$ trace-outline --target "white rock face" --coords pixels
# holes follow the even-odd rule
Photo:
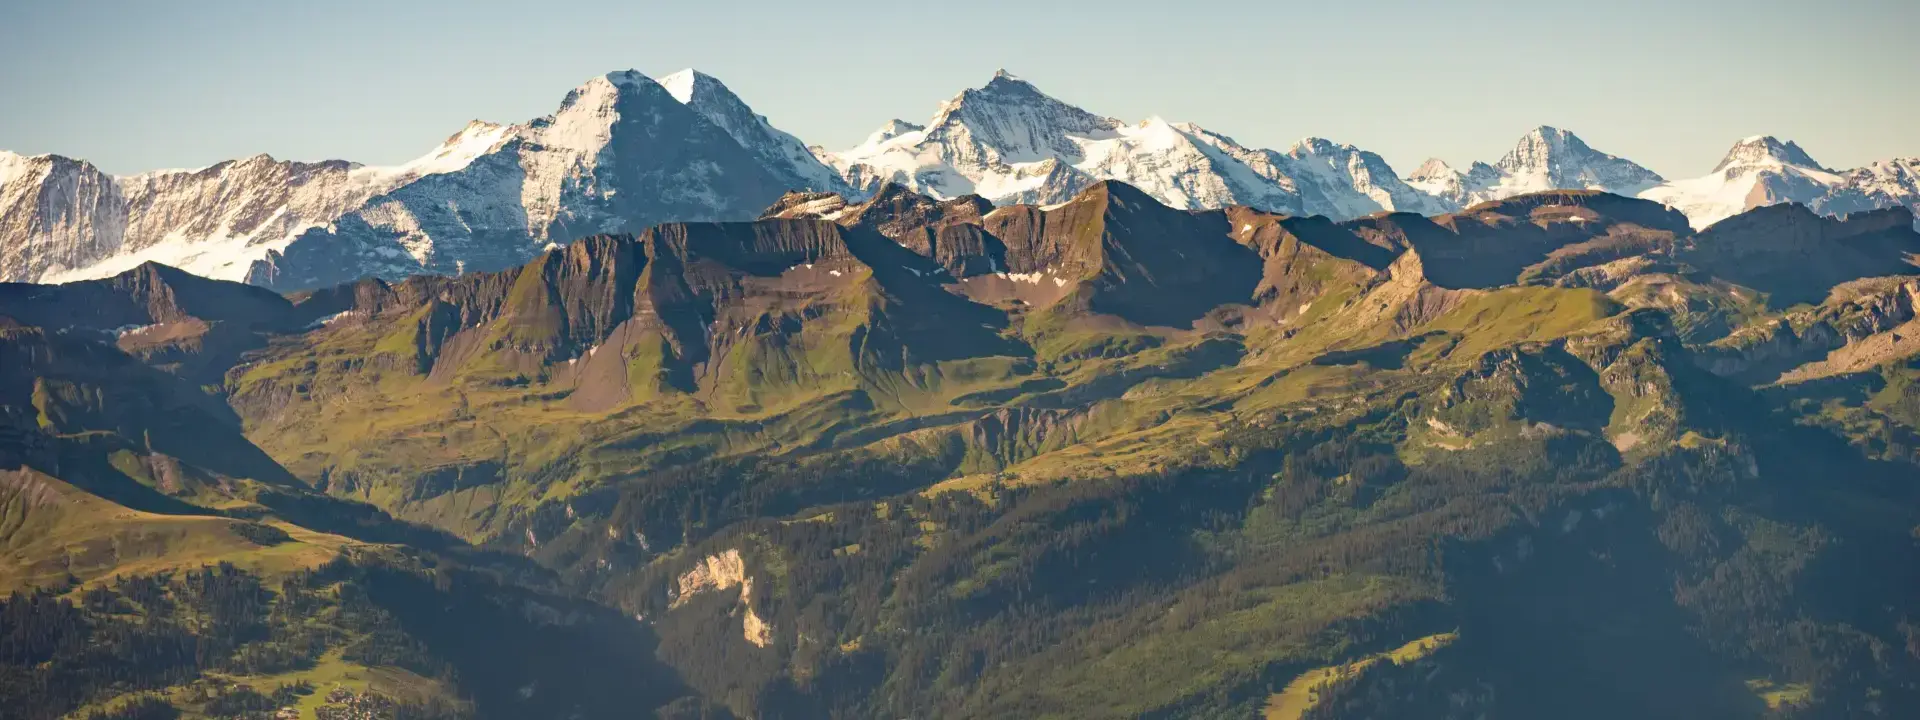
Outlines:
[[[741,613],[743,639],[759,647],[767,647],[772,641],[773,626],[757,615],[752,605],[753,579],[746,574],[743,558],[736,548],[710,556],[677,579],[674,595],[670,602],[670,608],[678,608],[700,593],[726,590],[736,586],[741,587],[737,610]]]
[[[675,592],[670,607],[679,607],[694,596],[704,592],[724,590],[747,583],[744,560],[737,549],[730,549],[724,552],[709,556],[677,579]]]
[[[767,647],[772,641],[773,626],[757,615],[751,603],[751,593],[752,581],[750,577],[743,583],[740,601],[742,612],[743,638],[758,647]]]

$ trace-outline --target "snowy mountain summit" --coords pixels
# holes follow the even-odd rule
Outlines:
[[[633,231],[671,220],[720,220],[749,217],[786,190],[778,171],[734,139],[733,132],[686,104],[658,82],[633,70],[596,77],[569,93],[556,113],[470,139],[458,134],[440,152],[454,158],[435,173],[375,195],[365,205],[304,233],[250,265],[247,280],[276,287],[314,287],[366,276],[397,277],[419,273],[452,274],[519,264],[549,245],[596,233]]]
[[[1871,168],[1837,174],[1821,165],[1797,144],[1766,136],[1752,136],[1737,142],[1707,176],[1677,181],[1645,191],[1640,196],[1675,207],[1685,213],[1696,227],[1704,227],[1755,207],[1791,202],[1807,205],[1818,211],[1841,214],[1901,204],[1912,205],[1920,194],[1909,172],[1902,181],[1899,160],[1874,165],[1886,172],[1876,174]]]
[[[1413,186],[1440,199],[1455,209],[1525,193],[1562,189],[1598,190],[1632,196],[1664,182],[1659,175],[1630,161],[1594,149],[1571,132],[1542,125],[1525,134],[1509,152],[1494,165],[1475,162],[1466,173],[1457,172],[1439,160],[1430,160],[1408,179]]]
[[[1349,216],[1385,210],[1431,211],[1433,204],[1400,181],[1376,155],[1326,141],[1308,143],[1287,154],[1244,147],[1229,137],[1188,123],[1172,123],[1154,116],[1136,124],[1098,115],[1047,95],[1034,85],[1002,70],[981,87],[966,90],[941,105],[924,127],[895,119],[856,147],[826,157],[854,187],[869,192],[889,181],[941,199],[976,194],[997,203],[1062,203],[1095,181],[1118,180],[1139,188],[1175,208],[1208,208],[1236,204],[1284,212]]]

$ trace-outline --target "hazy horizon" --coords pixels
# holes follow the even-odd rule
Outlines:
[[[1920,87],[1884,77],[1920,65],[1920,48],[1899,35],[1920,23],[1920,4],[1859,0],[1817,8],[1804,3],[1629,3],[1573,9],[1491,0],[1435,7],[1413,2],[1374,2],[1336,8],[1232,2],[1188,3],[1177,16],[1143,3],[1108,4],[1094,11],[1004,2],[970,3],[974,23],[932,7],[741,3],[727,9],[590,2],[529,13],[507,3],[258,7],[224,0],[183,8],[142,3],[68,3],[0,8],[0,91],[14,111],[0,115],[0,149],[81,157],[114,174],[208,164],[264,152],[285,159],[397,164],[424,154],[472,118],[513,124],[553,112],[569,89],[606,71],[634,68],[656,77],[690,66],[719,78],[779,128],[835,151],[852,146],[891,118],[923,123],[942,101],[1005,68],[1061,100],[1132,123],[1153,116],[1194,123],[1254,146],[1284,149],[1303,136],[1319,136],[1378,152],[1404,175],[1432,156],[1457,166],[1499,159],[1525,131],[1541,124],[1571,130],[1599,150],[1632,159],[1672,179],[1704,175],[1736,139],[1761,133],[1797,142],[1821,163],[1841,169],[1920,152]]]

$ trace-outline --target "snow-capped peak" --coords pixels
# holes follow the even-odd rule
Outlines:
[[[1826,169],[1813,159],[1800,146],[1790,141],[1783,142],[1772,136],[1758,135],[1744,138],[1734,145],[1719,164],[1714,168],[1714,172],[1720,172],[1732,166],[1744,165],[1783,164],[1825,171]]]
[[[1593,189],[1625,194],[1634,194],[1664,182],[1659,175],[1630,161],[1594,149],[1571,132],[1544,125],[1531,130],[1497,164],[1498,170],[1509,177],[1508,187],[1516,191],[1508,194],[1556,189]]]
[[[1311,154],[1315,155],[1354,149],[1353,147],[1321,137],[1309,136],[1299,140],[1289,147],[1287,154],[1297,157]]]
[[[1719,164],[1705,176],[1666,183],[1642,192],[1640,197],[1661,202],[1682,211],[1696,227],[1704,227],[1746,210],[1773,204],[1792,202],[1821,207],[1832,206],[1829,210],[1842,213],[1858,207],[1882,207],[1884,203],[1863,204],[1847,199],[1855,195],[1855,188],[1873,183],[1862,182],[1860,171],[1844,175],[1825,170],[1796,144],[1769,136],[1756,135],[1738,140]],[[1893,191],[1888,197],[1897,197],[1902,193]]]
[[[48,181],[45,168],[0,185],[0,278],[57,281],[110,275],[145,262],[161,262],[209,277],[250,280],[282,287],[308,287],[357,278],[496,268],[518,263],[543,246],[588,234],[636,229],[660,222],[751,218],[786,189],[764,159],[720,127],[635,70],[593,76],[569,92],[554,113],[513,126],[474,121],[413,162],[391,167],[365,167],[342,161],[303,163],[256,156],[189,171],[157,172],[113,179],[81,163],[39,163],[63,175]],[[783,135],[828,184],[839,181],[790,137]],[[7,252],[16,237],[22,247],[43,245],[56,250],[28,255]],[[690,76],[695,105],[706,85],[722,86]],[[74,220],[51,226],[44,219],[56,213]]]
[[[684,104],[691,101],[695,92],[695,86],[704,80],[713,81],[712,77],[691,68],[686,68],[655,80],[679,101]]]
[[[1627,160],[1596,150],[1572,133],[1555,127],[1543,125],[1528,131],[1495,166],[1475,161],[1464,174],[1436,159],[1428,161],[1406,180],[1418,190],[1434,197],[1444,205],[1457,208],[1527,193],[1561,189],[1589,189],[1632,195],[1656,186],[1663,181],[1659,175]]]
[[[1071,153],[1074,148],[1061,136],[1071,133],[1092,133],[1109,132],[1122,125],[1120,121],[1096,115],[1047,95],[1032,84],[1000,70],[984,87],[965,90],[942,106],[928,127],[928,139],[958,139],[958,135],[972,135],[986,145],[1008,155],[1011,161],[1037,161],[1049,155],[1049,150]]]
[[[1410,181],[1423,182],[1443,180],[1457,176],[1458,172],[1440,158],[1429,158],[1406,179]]]
[[[1549,126],[1542,125],[1535,128],[1523,136],[1513,149],[1498,162],[1497,166],[1510,172],[1522,172],[1546,169],[1557,160],[1573,157],[1582,157],[1593,152],[1586,143],[1570,132]]]
[[[904,135],[925,130],[924,126],[899,119],[893,119],[874,132],[863,142],[863,146],[874,146]]]
[[[895,121],[856,147],[827,157],[854,186],[871,190],[891,181],[940,198],[976,193],[997,203],[1049,204],[1063,200],[1094,182],[1117,179],[1177,208],[1197,208],[1241,204],[1274,211],[1351,217],[1387,210],[1438,211],[1445,206],[1406,185],[1378,155],[1316,137],[1304,140],[1287,153],[1244,147],[1226,136],[1154,116],[1134,124],[1095,114],[1047,95],[1031,83],[1002,70],[981,87],[965,90],[942,104],[925,128]]]

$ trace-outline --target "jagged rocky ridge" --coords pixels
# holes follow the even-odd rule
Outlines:
[[[417,316],[413,349],[422,372],[435,368],[455,348],[491,343],[474,354],[532,369],[574,359],[607,342],[659,343],[663,388],[694,389],[698,372],[736,336],[769,332],[780,315],[884,322],[891,363],[958,356],[997,346],[991,336],[1016,317],[1048,312],[1112,317],[1130,326],[1199,329],[1240,326],[1256,315],[1281,324],[1344,287],[1363,292],[1344,302],[1365,307],[1365,294],[1398,285],[1440,297],[1520,285],[1594,288],[1628,297],[1627,290],[1708,279],[1775,311],[1905,287],[1845,290],[1867,279],[1914,275],[1920,252],[1907,211],[1897,207],[1835,220],[1798,205],[1758,208],[1699,232],[1683,215],[1654,203],[1593,191],[1534,193],[1439,216],[1392,212],[1343,222],[1236,207],[1182,212],[1129,185],[1103,180],[1059,204],[996,207],[975,195],[943,200],[888,183],[857,203],[831,192],[789,192],[748,223],[667,223],[630,235],[597,235],[544,251],[522,269],[455,277],[418,275],[396,283],[376,277],[287,297],[150,263],[105,280],[56,285],[0,284],[7,317],[27,325],[107,331],[123,348],[201,346],[224,329],[248,338],[226,361],[270,338],[393,315]]]

